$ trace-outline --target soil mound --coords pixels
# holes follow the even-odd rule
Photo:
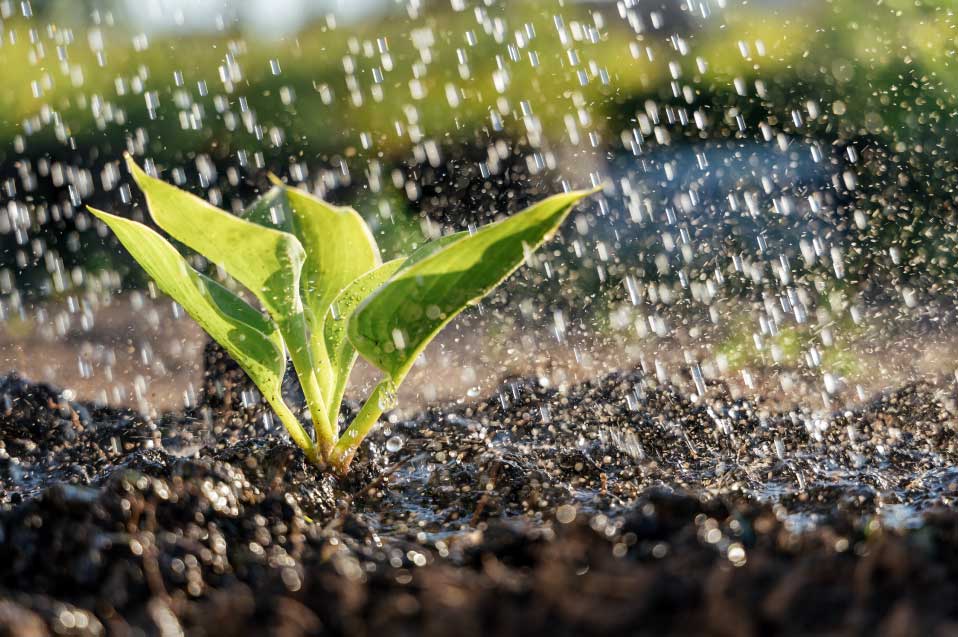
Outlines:
[[[875,399],[859,410],[823,416],[799,410],[770,414],[762,405],[729,398],[720,386],[711,387],[707,401],[694,401],[635,372],[612,375],[559,392],[520,378],[503,383],[498,394],[476,404],[439,406],[407,421],[382,424],[347,480],[339,481],[312,468],[259,405],[244,409],[234,377],[218,408],[149,421],[132,412],[70,402],[58,389],[9,375],[0,384],[0,635],[117,634],[446,635],[451,628],[464,635],[779,634],[952,634],[958,631],[958,445],[950,391],[928,384],[914,384]]]

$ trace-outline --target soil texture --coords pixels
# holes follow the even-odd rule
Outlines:
[[[364,447],[349,476],[341,481],[307,464],[232,365],[209,352],[203,399],[195,409],[150,420],[131,410],[100,408],[67,400],[58,389],[8,374],[0,382],[0,635],[450,635],[863,635],[958,635],[958,436],[953,385],[916,383],[876,397],[858,409],[832,414],[774,410],[711,385],[705,398],[690,398],[636,368],[558,391],[526,378],[509,379],[485,401],[435,406],[408,420],[386,419]]]

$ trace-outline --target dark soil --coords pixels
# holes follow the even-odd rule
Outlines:
[[[255,400],[228,361],[212,361],[202,407],[153,422],[127,411],[71,403],[54,388],[7,375],[0,387],[0,635],[91,634],[146,635],[461,635],[844,635],[958,635],[958,433],[950,386],[918,383],[880,397],[859,410],[823,416],[798,410],[771,414],[760,404],[731,400],[721,386],[713,386],[704,405],[657,384],[641,371],[612,375],[559,393],[522,379],[504,383],[497,395],[476,404],[439,406],[409,421],[382,424],[344,482],[311,468]]]

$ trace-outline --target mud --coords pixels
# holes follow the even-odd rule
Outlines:
[[[798,408],[783,410],[735,397],[717,383],[696,401],[637,368],[558,391],[531,379],[508,379],[494,395],[470,404],[437,405],[408,420],[386,419],[364,449],[348,478],[340,481],[311,467],[260,405],[250,402],[243,376],[209,352],[204,395],[195,409],[150,420],[131,410],[99,408],[67,400],[58,389],[8,375],[0,389],[0,635],[109,634],[447,635],[530,635],[713,634],[717,635],[822,634],[946,635],[958,633],[958,451],[954,388],[945,382],[911,384],[875,397],[859,409],[823,416]]]

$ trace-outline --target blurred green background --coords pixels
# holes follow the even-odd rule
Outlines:
[[[140,270],[83,208],[90,204],[144,219],[120,161],[125,151],[166,179],[237,213],[266,186],[269,171],[335,202],[354,205],[373,226],[388,257],[444,232],[487,222],[563,187],[607,183],[605,193],[575,215],[540,261],[487,302],[500,332],[535,324],[542,334],[630,332],[644,338],[700,343],[731,369],[767,362],[805,365],[815,375],[822,364],[844,375],[861,366],[841,343],[880,336],[885,342],[921,323],[942,327],[954,316],[958,255],[955,35],[955,3],[938,0],[654,0],[584,1],[562,0],[333,0],[0,0],[0,318],[29,318],[28,300],[65,299],[68,304],[109,304],[112,292],[148,286]]]
[[[798,3],[774,1],[537,2],[416,2],[194,1],[1,0],[0,55],[4,80],[0,100],[0,153],[7,202],[60,201],[68,218],[81,203],[126,202],[129,192],[118,192],[118,159],[125,149],[171,170],[172,179],[236,210],[256,190],[266,169],[308,184],[328,197],[357,205],[376,222],[418,215],[460,225],[486,219],[493,210],[511,209],[539,190],[556,189],[557,175],[582,182],[611,158],[629,153],[628,139],[647,103],[675,102],[702,113],[710,125],[672,128],[666,142],[656,135],[643,139],[642,153],[659,147],[760,140],[769,130],[828,148],[854,144],[859,155],[857,199],[877,221],[863,239],[886,249],[892,241],[917,261],[909,276],[953,266],[954,111],[958,74],[953,73],[955,20],[952,2],[820,0]],[[17,239],[4,243],[4,260],[10,266],[38,261]],[[63,243],[71,224],[53,226],[57,234],[44,233],[43,214],[28,221],[42,240]],[[423,228],[401,222],[394,244],[403,248]],[[74,238],[61,252],[70,266],[82,242]],[[104,256],[93,244],[84,253],[88,263]]]

